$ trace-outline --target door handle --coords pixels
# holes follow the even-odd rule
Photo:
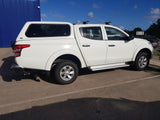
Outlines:
[[[110,47],[115,47],[115,45],[107,45]]]
[[[90,45],[82,45],[82,47],[90,47]]]

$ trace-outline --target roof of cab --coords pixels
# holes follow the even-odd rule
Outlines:
[[[29,21],[25,23],[28,24],[68,24],[72,26],[73,25],[74,26],[85,27],[98,26],[104,26],[109,27],[118,28],[116,27],[111,25],[105,24],[82,24],[84,23],[80,24],[73,24],[69,22],[58,22],[46,21],[48,22],[40,21]]]
[[[103,25],[107,26],[111,26],[113,25],[99,24],[82,24],[84,23],[80,24],[73,24],[69,22],[58,22],[46,21],[48,22],[44,21],[46,22],[42,21],[29,21],[25,23],[32,24],[70,24],[76,26],[99,26]]]
[[[67,24],[74,25],[72,23],[68,22],[54,22],[46,21],[48,22],[40,21],[29,21],[25,23],[30,24]]]

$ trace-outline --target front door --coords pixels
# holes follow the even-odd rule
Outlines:
[[[107,53],[107,57],[106,62],[107,64],[122,63],[129,61],[131,61],[133,56],[132,57],[134,50],[135,46],[134,41],[130,40],[125,40],[123,39],[129,36],[123,32],[117,28],[118,29],[110,27],[105,27],[105,29],[107,36],[107,49],[108,47]]]

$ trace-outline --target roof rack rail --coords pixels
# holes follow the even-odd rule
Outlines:
[[[110,25],[111,22],[103,22],[107,25]]]
[[[88,24],[90,22],[88,21],[83,21],[83,24]]]

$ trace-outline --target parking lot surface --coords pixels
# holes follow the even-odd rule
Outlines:
[[[29,77],[25,77],[10,70],[10,67],[14,57],[10,48],[1,48],[0,51],[0,116],[0,120],[55,120],[80,120],[84,119],[91,120],[144,120],[160,120],[160,66],[152,64],[147,70],[143,71],[135,71],[129,68],[124,68],[101,71],[96,72],[92,72],[86,69],[82,71],[75,82],[71,84],[65,85],[59,85],[48,81],[42,78],[43,76],[38,77],[35,79]],[[151,63],[155,63],[152,60]]]

